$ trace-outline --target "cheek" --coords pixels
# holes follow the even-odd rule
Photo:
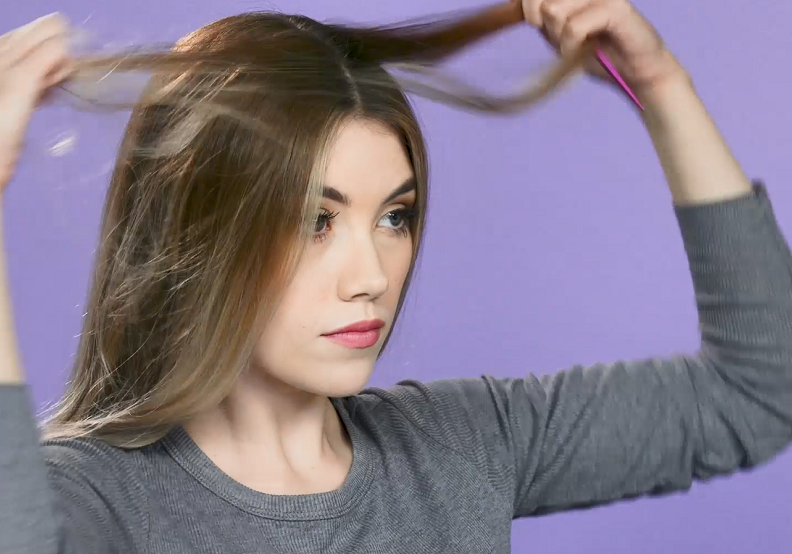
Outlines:
[[[383,268],[388,278],[389,286],[388,296],[397,299],[400,295],[410,269],[413,250],[412,242],[408,239],[403,239],[397,244],[390,248],[383,262]]]
[[[259,363],[269,362],[263,365],[271,365],[281,358],[288,358],[294,356],[294,351],[318,332],[319,326],[318,315],[320,311],[317,307],[325,304],[329,288],[326,280],[321,279],[324,273],[312,267],[308,267],[304,265],[299,268],[292,281],[283,294],[275,313],[268,323],[258,342],[256,349],[256,356]]]

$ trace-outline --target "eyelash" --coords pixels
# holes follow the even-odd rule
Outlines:
[[[402,208],[393,210],[382,216],[385,217],[392,215],[399,215],[403,221],[402,225],[396,229],[389,230],[396,233],[400,236],[407,237],[410,232],[410,225],[412,221],[417,214],[414,209]],[[324,210],[318,215],[315,223],[316,227],[327,227],[324,231],[315,232],[313,238],[315,242],[320,243],[327,239],[329,235],[330,229],[329,225],[339,214],[339,212],[331,212]]]
[[[315,228],[313,237],[315,242],[319,243],[324,241],[329,236],[329,227],[326,230],[317,232],[316,228],[323,224],[327,227],[333,219],[339,215],[339,212],[330,212],[323,209],[321,213],[316,217]]]

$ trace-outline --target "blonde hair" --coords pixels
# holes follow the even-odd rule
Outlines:
[[[100,104],[90,93],[97,76],[113,71],[151,71],[152,79],[135,105],[121,145],[106,200],[94,274],[73,374],[66,391],[44,428],[46,438],[91,436],[121,447],[140,447],[158,440],[173,426],[222,401],[245,368],[255,344],[295,266],[317,211],[323,160],[340,124],[356,116],[379,122],[401,138],[414,170],[417,186],[416,217],[413,223],[414,257],[418,255],[426,211],[428,170],[425,143],[404,90],[465,108],[501,113],[524,109],[550,93],[580,66],[581,56],[563,60],[535,85],[508,98],[492,98],[447,81],[426,82],[441,75],[428,66],[514,21],[518,1],[483,13],[385,28],[361,29],[319,23],[306,17],[269,13],[248,13],[219,20],[192,33],[166,52],[81,59],[70,90]],[[384,66],[396,63],[412,77],[397,82]]]

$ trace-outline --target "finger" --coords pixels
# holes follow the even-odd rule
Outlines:
[[[46,74],[43,85],[46,88],[50,88],[58,85],[67,80],[75,71],[75,64],[70,58],[64,58],[63,60],[59,61],[55,67]]]
[[[38,45],[22,60],[10,69],[11,79],[13,83],[20,85],[22,89],[29,91],[33,89],[43,89],[59,82],[66,76],[61,73],[69,70],[69,63],[65,41],[51,39]]]
[[[564,27],[571,15],[579,11],[592,3],[592,0],[545,0],[540,9],[543,22],[542,26],[551,42],[557,47]]]
[[[541,10],[542,4],[547,0],[522,0],[523,13],[527,22],[537,28],[541,28],[543,25]]]
[[[597,35],[605,33],[612,30],[615,15],[614,10],[614,4],[608,0],[598,0],[571,15],[565,24],[559,38],[559,48],[562,54],[567,54],[575,51],[582,47],[583,43]]]
[[[28,24],[3,36],[3,41],[0,45],[0,67],[7,67],[13,65],[26,57],[41,43],[54,38],[65,37],[68,32],[68,22],[58,14],[51,14]]]
[[[10,40],[15,40],[24,35],[38,28],[53,24],[62,24],[66,23],[65,17],[56,11],[47,15],[38,18],[26,24],[12,30],[0,36],[0,43]]]

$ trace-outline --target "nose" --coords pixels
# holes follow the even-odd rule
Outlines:
[[[374,300],[382,296],[388,290],[389,281],[384,269],[376,244],[370,235],[365,237],[356,237],[350,241],[350,248],[339,281],[339,296],[344,301],[367,300]]]

